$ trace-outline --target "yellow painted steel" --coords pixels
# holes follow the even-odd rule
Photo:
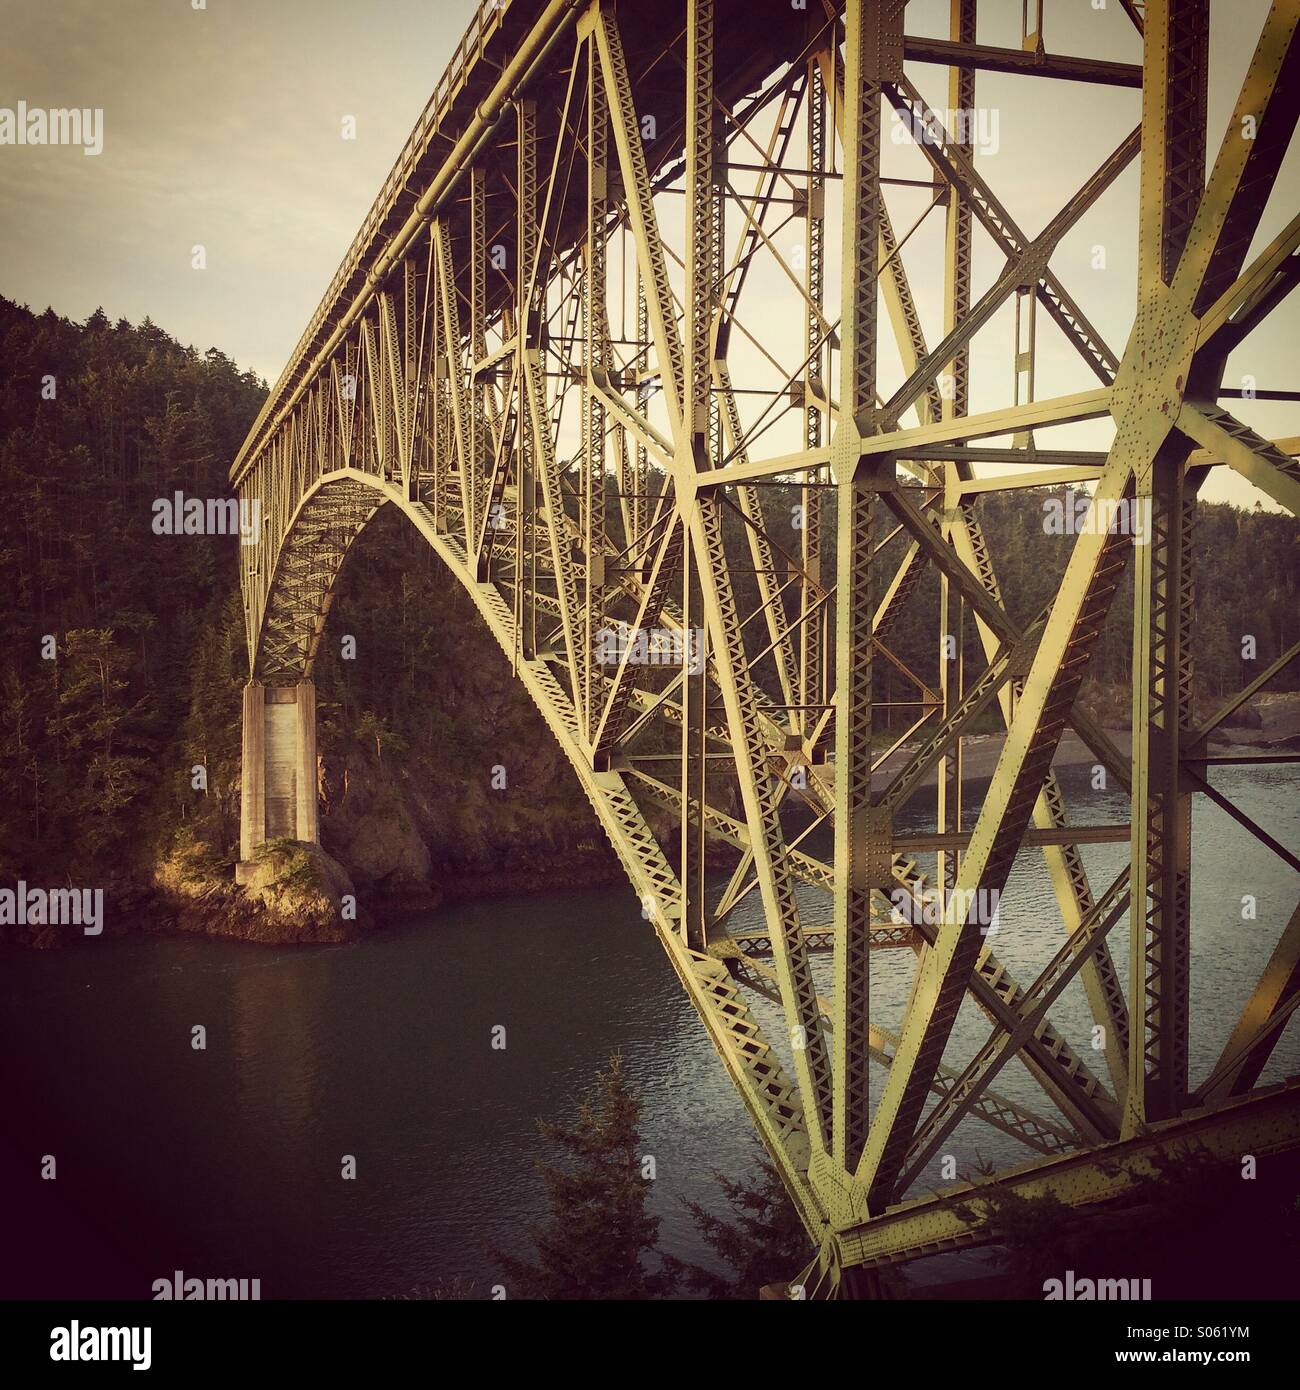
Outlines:
[[[819,1296],[849,1287],[844,1273],[989,1238],[941,1199],[909,1196],[930,1157],[967,1117],[1020,1139],[1033,1157],[991,1181],[1081,1205],[1110,1200],[1160,1147],[1191,1136],[1227,1153],[1300,1144],[1297,1086],[1256,1087],[1300,994],[1300,937],[1294,915],[1211,1074],[1189,1077],[1193,795],[1214,792],[1198,773],[1212,729],[1298,654],[1296,646],[1194,728],[1190,574],[1197,492],[1210,467],[1229,466],[1291,512],[1300,511],[1296,440],[1266,441],[1218,404],[1226,355],[1294,286],[1299,217],[1247,266],[1250,243],[1300,113],[1300,0],[1274,0],[1207,181],[1206,0],[1156,0],[1123,9],[1144,37],[1142,68],[1046,52],[1040,19],[1030,53],[976,43],[977,0],[952,0],[948,40],[907,36],[899,1],[772,11],[758,27],[743,0],[610,5],[606,0],[487,0],[234,463],[232,485],[262,505],[261,541],[241,552],[251,680],[273,684],[309,680],[340,564],[378,507],[400,509],[465,589],[566,755],[820,1252],[811,1277]],[[1023,73],[1052,101],[1062,81],[1141,88],[1141,123],[1034,239],[1027,236],[907,74],[910,60],[947,61],[953,110],[974,107],[980,70]],[[1148,545],[1095,526],[1077,536],[1052,603],[1023,629],[1011,619],[974,504],[980,493],[1088,480],[1094,509],[1135,499],[1152,509]],[[1139,288],[1125,350],[1108,347],[1049,265],[1057,243],[1140,149]],[[943,316],[930,348],[886,194],[880,130],[889,110],[910,122],[934,179],[929,209],[944,219]],[[1097,896],[1051,758],[1071,725],[1131,798],[1128,867]],[[970,903],[1004,888],[1019,851],[1043,854],[1060,918],[1059,950],[1022,986],[994,951]],[[1133,584],[1133,754],[1124,756],[1075,704],[1104,617],[1124,584]],[[1015,346],[1006,407],[969,415],[970,342],[1013,296],[1031,331]],[[891,648],[891,631],[930,568],[940,575],[938,691]],[[1008,732],[979,815],[961,806],[962,743],[977,715],[995,709]],[[1068,395],[1032,400],[1037,308],[1077,351],[1084,383]],[[870,953],[902,947],[917,957],[913,989],[896,1032],[872,1019]],[[940,860],[931,883],[892,822],[937,769],[932,825]],[[1101,1040],[1095,1071],[1050,1021],[1065,988],[1082,988]],[[1110,417],[1116,437],[1106,452],[1042,448],[1051,426]],[[953,1022],[968,997],[991,1028],[969,1063],[944,1065]],[[1014,1058],[1044,1092],[1041,1115],[989,1088]],[[988,235],[1008,262],[989,290],[972,295],[972,239]],[[702,876],[707,840],[734,846],[741,858],[719,898]],[[913,693],[905,736],[890,733],[876,668]],[[776,284],[794,303],[789,335],[752,328]],[[894,336],[904,383],[882,399],[877,370],[882,326]],[[650,828],[649,809],[677,818],[680,873]],[[973,624],[985,664],[941,660],[965,624]],[[938,920],[897,920],[897,890],[940,903]],[[774,1001],[782,1021],[769,1039],[747,1000]],[[1117,963],[1107,935],[1127,915],[1131,950]],[[881,575],[884,541],[904,538],[903,559]],[[823,569],[823,533],[838,536],[834,583]],[[813,957],[831,953],[830,997],[820,991]],[[984,462],[1014,464],[1014,478],[975,476]],[[762,929],[744,923],[740,904],[761,904]],[[838,229],[826,193],[838,183]]]

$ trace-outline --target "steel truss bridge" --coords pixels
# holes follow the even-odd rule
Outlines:
[[[755,6],[751,0],[491,0],[479,11],[242,448],[230,479],[263,509],[261,543],[242,552],[250,670],[245,696],[243,858],[275,832],[316,839],[313,666],[336,578],[355,540],[381,506],[399,508],[464,588],[572,765],[819,1252],[802,1281],[816,1297],[864,1291],[882,1266],[992,1238],[988,1224],[953,1209],[970,1180],[936,1193],[918,1180],[967,1117],[1019,1141],[1026,1160],[984,1181],[1080,1206],[1113,1202],[1158,1153],[1192,1138],[1220,1155],[1267,1154],[1300,1143],[1300,1081],[1258,1084],[1300,994],[1300,911],[1272,925],[1273,955],[1207,1074],[1189,1075],[1193,799],[1205,796],[1251,831],[1261,856],[1297,857],[1209,783],[1209,736],[1298,653],[1295,644],[1208,718],[1196,718],[1191,642],[1197,492],[1213,468],[1233,469],[1283,508],[1300,512],[1298,441],[1264,439],[1223,406],[1225,359],[1300,280],[1300,215],[1263,247],[1255,234],[1300,113],[1300,0],[1271,4],[1225,133],[1207,131],[1208,0],[1118,0],[1141,41],[1141,65],[1065,56],[1046,46],[1041,2],[1023,6],[1020,47],[978,42],[976,0],[952,0],[949,38],[910,37],[902,0]],[[914,84],[919,67],[945,69],[948,113],[978,110],[980,73],[1019,74],[1041,108],[1130,101],[1139,122],[1032,237],[985,179],[973,150]],[[1074,535],[1051,605],[1026,625],[1010,615],[978,516],[980,493],[1069,482],[1091,490],[1097,519],[1127,500],[1149,508],[1148,544],[1098,523]],[[1107,343],[1050,265],[1062,238],[1130,164],[1138,165],[1137,292],[1126,342]],[[1018,854],[1045,862],[1060,923],[1037,964],[1016,979],[970,905],[1003,888]],[[1118,748],[1075,699],[1120,586],[1133,591],[1132,752]],[[1131,801],[1128,825],[1074,826],[1051,761],[1070,729]],[[972,624],[985,661],[942,660],[933,686],[890,645],[928,570],[938,575],[936,643]],[[1006,304],[1016,309],[1003,409],[969,413],[971,342]],[[962,815],[963,740],[986,711],[1004,720],[1008,733],[979,813]],[[915,975],[899,1028],[886,1029],[871,1005],[870,962],[876,950],[908,953]],[[1076,354],[1080,389],[1045,399],[1033,394],[1038,326]],[[915,133],[924,179],[882,174],[893,112]],[[1128,863],[1111,882],[1090,883],[1080,846],[1107,838],[1129,843]],[[1109,448],[1060,450],[1040,442],[1051,426],[1109,420]],[[1064,992],[1082,990],[1095,1030],[1078,1051],[1050,1015]],[[968,997],[988,1036],[966,1061],[944,1061],[959,1008]],[[992,1089],[1013,1058],[1043,1091],[1040,1111]],[[734,846],[739,860],[719,898],[703,872],[708,841]],[[906,803],[928,805],[931,831],[909,838],[894,827]],[[669,668],[638,659],[638,632],[681,657]],[[971,270],[980,240],[1004,262],[983,288]],[[897,888],[942,902],[939,914],[897,912]],[[941,252],[917,260],[920,223],[939,227]],[[667,847],[650,827],[666,810],[680,829]],[[912,698],[882,702],[880,667]],[[883,704],[910,710],[902,735],[888,725]],[[943,300],[927,315],[913,283]]]

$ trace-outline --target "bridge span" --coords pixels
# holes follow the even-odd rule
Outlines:
[[[1268,1154],[1300,1143],[1300,1083],[1260,1083],[1300,993],[1300,910],[1271,924],[1272,957],[1208,1072],[1192,1076],[1192,800],[1202,796],[1251,832],[1258,854],[1300,860],[1213,786],[1208,739],[1300,650],[1295,644],[1208,715],[1198,705],[1192,650],[1196,498],[1212,469],[1233,469],[1280,507],[1300,512],[1298,441],[1265,439],[1223,405],[1226,360],[1300,279],[1300,215],[1265,242],[1257,233],[1300,113],[1300,3],[1271,4],[1225,131],[1207,130],[1208,0],[1117,0],[1110,18],[1140,36],[1140,64],[1071,56],[1050,45],[1041,2],[1025,6],[1019,45],[979,42],[976,0],[952,0],[946,38],[909,34],[903,0],[754,4],[752,0],[487,0],[474,20],[234,462],[231,485],[262,505],[262,538],[242,554],[247,640],[241,857],[275,836],[317,840],[313,666],[341,565],[380,507],[401,510],[464,588],[570,762],[819,1251],[800,1281],[816,1296],[862,1292],[882,1266],[996,1236],[963,1181],[934,1194],[931,1164],[963,1121],[989,1124],[1024,1147],[1025,1163],[980,1181],[1081,1206],[1113,1202],[1175,1142],[1194,1139],[1219,1155]],[[1099,98],[1132,109],[1132,128],[1089,165],[1057,149],[1072,188],[1032,236],[987,179],[971,135],[984,81],[1015,82],[1037,103],[1095,113]],[[1052,484],[1091,490],[1049,606],[1024,620],[979,521],[982,494]],[[1125,229],[1138,269],[1122,341],[1108,342],[1051,265],[1061,241],[1135,164],[1138,217]],[[1122,587],[1132,593],[1132,751],[1122,751],[1075,698]],[[1047,865],[1058,934],[1017,979],[981,905],[999,901],[1018,855]],[[1131,803],[1126,827],[1077,825],[1051,762],[1069,729]],[[991,715],[1008,733],[978,812],[962,804],[965,741]],[[887,1029],[870,984],[874,951],[908,952],[916,975],[901,1021]],[[1013,313],[1003,384],[972,412],[972,345],[1001,340]],[[892,642],[900,614],[921,604],[934,628],[937,677]],[[1064,395],[1035,395],[1041,329],[1064,345],[1078,377]],[[1092,883],[1080,847],[1105,837],[1130,845],[1114,879]],[[1051,1018],[1064,991],[1082,991],[1094,1027],[1073,1041]],[[953,1058],[950,1034],[967,998],[988,1029],[974,1055]],[[733,846],[737,863],[719,894],[703,871],[708,841]],[[1012,1062],[1042,1091],[1032,1109],[993,1089]],[[908,804],[929,806],[927,832],[895,828]],[[978,277],[974,249],[991,245],[1001,268]],[[909,174],[898,174],[896,117],[908,134]],[[667,845],[650,828],[665,808],[679,829]],[[1086,422],[1091,448],[1047,433]],[[758,902],[765,927],[742,926],[738,907]],[[1106,522],[1142,517],[1145,536]],[[947,102],[925,98],[939,72]]]

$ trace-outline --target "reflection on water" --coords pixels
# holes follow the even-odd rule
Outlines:
[[[656,1159],[655,1212],[664,1218],[663,1248],[686,1257],[702,1254],[679,1199],[708,1195],[711,1168],[738,1173],[748,1162],[747,1120],[634,898],[623,890],[598,890],[474,903],[389,926],[360,945],[320,949],[267,948],[196,940],[138,938],[78,945],[59,954],[4,952],[3,1039],[18,1084],[13,1149],[58,1154],[60,1185],[93,1185],[95,1208],[112,1213],[124,1246],[144,1242],[149,1279],[179,1268],[203,1274],[261,1276],[264,1296],[381,1296],[461,1275],[485,1287],[498,1280],[493,1248],[517,1249],[525,1225],[541,1216],[536,1118],[565,1116],[611,1051],[621,1050],[644,1099],[643,1144]],[[108,1292],[139,1296],[127,1270]],[[206,1051],[190,1048],[195,1023],[207,1028]],[[357,1181],[339,1177],[346,1154],[356,1157]],[[497,1024],[507,1029],[504,1051],[489,1045]]]
[[[471,903],[393,924],[357,946],[299,949],[163,938],[87,941],[57,954],[2,950],[0,1041],[9,1064],[10,1162],[30,1177],[45,1152],[58,1155],[61,1237],[85,1256],[43,1263],[54,1294],[148,1296],[148,1283],[177,1269],[207,1277],[261,1277],[264,1297],[382,1296],[461,1276],[485,1288],[498,1280],[495,1249],[517,1250],[526,1225],[543,1214],[535,1118],[571,1116],[573,1097],[615,1049],[644,1095],[643,1145],[658,1167],[653,1199],[665,1250],[694,1259],[705,1254],[681,1199],[712,1196],[711,1169],[740,1174],[751,1157],[748,1121],[630,891],[605,889]],[[1192,1077],[1209,1070],[1295,902],[1295,876],[1217,809],[1196,803]],[[1011,878],[992,949],[1026,985],[1060,944],[1061,930],[1041,853],[1022,853]],[[1279,768],[1213,773],[1216,784],[1286,843],[1295,845],[1294,779]],[[915,965],[910,951],[872,957],[873,1015],[887,1028],[898,1025]],[[964,1172],[978,1159],[1016,1163],[1029,1155],[1006,1136],[968,1119],[946,1145]],[[1052,1012],[1059,1029],[1104,1074],[1082,989],[1073,984]],[[1089,792],[1082,774],[1065,774],[1074,820],[1112,823],[1128,817],[1123,794]],[[34,1265],[50,1184],[29,1183],[29,1246],[10,1242],[11,1271]],[[963,1006],[945,1062],[959,1067],[988,1033],[982,1013]],[[1017,1061],[996,1078],[995,1090],[1051,1115],[1041,1092]],[[1100,894],[1126,858],[1122,844],[1085,850],[1094,891]],[[1295,1026],[1283,1037],[1264,1080],[1295,1071],[1300,1053]],[[785,1035],[775,1009],[760,999],[755,1009],[776,1043]],[[1127,972],[1127,925],[1110,936],[1121,977]],[[830,991],[830,957],[816,958],[819,988]],[[1257,920],[1241,920],[1242,894],[1256,896]],[[356,1156],[357,1181],[341,1180],[343,1156]],[[190,1047],[195,1024],[207,1028],[206,1051]],[[825,920],[826,903],[810,896],[809,919]],[[506,1028],[505,1050],[490,1046],[496,1025]],[[937,1159],[916,1190],[938,1184]],[[752,894],[740,911],[760,911]]]

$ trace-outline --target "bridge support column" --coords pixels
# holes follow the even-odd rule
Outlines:
[[[264,753],[265,739],[264,705],[265,689],[260,682],[249,681],[243,691],[240,848],[240,863],[237,867],[237,881],[241,881],[243,865],[252,860],[255,850],[264,840],[265,804]]]
[[[313,681],[302,681],[296,686],[297,762],[295,779],[296,801],[296,839],[318,844],[318,786],[315,689]]]
[[[285,838],[315,843],[319,840],[315,699],[314,682],[303,681],[291,686],[267,686],[252,680],[243,689],[243,716],[240,859],[236,869],[236,882],[248,882],[258,847],[268,840]]]

